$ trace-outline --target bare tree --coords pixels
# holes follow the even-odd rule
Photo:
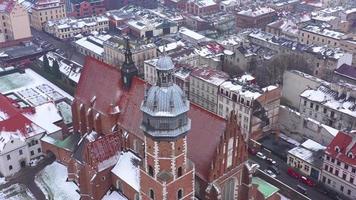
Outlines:
[[[271,84],[282,83],[283,79],[283,75],[286,70],[298,70],[308,74],[312,74],[312,66],[308,63],[306,61],[302,56],[293,54],[280,54],[275,56],[268,62],[264,63],[264,65],[257,67],[254,71],[254,73],[258,82],[263,86],[269,85]]]

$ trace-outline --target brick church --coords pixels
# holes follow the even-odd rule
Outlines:
[[[250,166],[247,162],[247,138],[241,134],[235,113],[231,113],[228,121],[189,102],[183,91],[174,82],[172,74],[174,66],[170,57],[163,55],[158,60],[156,70],[159,77],[155,86],[150,86],[137,76],[137,70],[132,60],[128,40],[124,64],[119,68],[111,66],[89,57],[86,59],[72,106],[74,132],[61,142],[51,143],[43,142],[43,147],[46,152],[51,152],[56,155],[57,161],[68,167],[68,181],[72,181],[78,185],[82,200],[101,199],[110,190],[117,190],[129,200],[143,200],[200,199],[247,200],[252,198],[257,199],[255,186],[251,185],[251,178],[256,166]]]

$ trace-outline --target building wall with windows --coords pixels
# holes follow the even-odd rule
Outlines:
[[[39,30],[43,30],[44,26],[45,23],[49,20],[54,20],[61,19],[66,17],[65,4],[65,3],[59,0],[51,0],[47,1],[37,1],[33,8],[32,7],[31,18],[31,26],[36,29]]]
[[[339,132],[333,140],[328,146],[325,152],[324,159],[323,163],[322,176],[321,180],[323,184],[343,195],[351,199],[355,199],[356,197],[356,161],[354,153],[356,148],[355,142],[355,132],[345,133],[347,132]]]
[[[3,1],[0,5],[1,5],[0,14],[1,14],[0,23],[0,43],[14,40],[29,39],[32,37],[30,29],[29,18],[28,11],[19,4],[14,1]]]
[[[92,16],[94,17],[82,18],[84,19],[65,18],[58,20],[51,20],[46,23],[44,27],[44,31],[50,34],[59,39],[70,39],[79,34],[87,34],[91,33],[95,31],[97,32],[108,31],[109,29],[109,20],[107,17],[103,16]]]
[[[325,28],[321,28],[317,26],[315,26],[309,25],[299,30],[298,41],[304,44],[326,45],[327,45],[331,47],[340,47],[340,43],[341,39],[345,34],[344,33]]]
[[[229,76],[224,72],[208,67],[198,68],[193,69],[190,77],[189,96],[191,102],[195,103],[204,108],[216,114],[218,110],[218,91],[219,87],[223,82],[227,80]]]
[[[29,166],[31,160],[38,157],[42,155],[42,150],[40,142],[40,138],[42,137],[45,132],[43,131],[42,133],[24,140],[16,135],[12,137],[5,143],[3,148],[0,152],[0,161],[1,163],[0,168],[0,172],[4,177],[10,176],[18,172],[26,166]],[[6,134],[11,134],[9,133],[3,133]]]
[[[322,85],[316,89],[312,89],[306,90],[301,94],[300,103],[300,112],[303,116],[308,117],[339,130],[352,130],[356,128],[356,113],[354,110],[355,104],[352,100],[352,92],[345,92],[331,89],[331,87]]]
[[[113,66],[117,67],[122,65],[125,60],[125,49],[124,40],[121,38],[115,36],[104,42],[103,46],[104,50],[104,62]],[[131,50],[132,54],[132,58],[135,64],[139,71],[139,75],[144,75],[145,61],[152,59],[157,57],[157,49],[155,44],[151,43],[147,44],[135,43],[135,42],[131,40],[130,43]]]

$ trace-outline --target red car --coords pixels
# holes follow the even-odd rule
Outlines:
[[[302,182],[307,185],[311,187],[314,187],[316,185],[314,181],[309,178],[305,177],[306,176],[301,176],[300,178],[301,182]]]
[[[290,176],[295,178],[298,179],[300,178],[300,175],[291,168],[288,168],[287,172],[289,176],[290,174]]]

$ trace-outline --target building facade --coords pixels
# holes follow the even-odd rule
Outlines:
[[[347,132],[339,132],[333,140],[327,147],[324,157],[322,175],[321,179],[323,184],[336,191],[346,197],[350,199],[356,199],[356,183],[355,179],[356,173],[356,166],[354,154],[356,148],[355,143],[355,132],[345,133]]]
[[[71,7],[71,13],[69,13],[70,16],[78,18],[90,17],[94,15],[99,15],[104,14],[106,10],[105,5],[105,1],[103,0],[88,0],[90,1],[83,0],[85,1],[79,0],[74,0],[76,1],[71,1],[70,5]]]
[[[103,42],[104,54],[104,62],[109,64],[113,66],[119,67],[124,62],[125,58],[124,51],[125,53],[125,43],[124,39],[116,36],[115,36]],[[157,49],[155,44],[151,43],[149,43],[149,44],[131,41],[130,46],[132,54],[132,58],[139,71],[139,75],[143,76],[144,72],[144,62],[147,60],[153,59],[153,58],[157,57]]]
[[[66,17],[66,13],[65,4],[63,1],[59,0],[41,0],[36,2],[34,6],[32,7],[32,11],[30,17],[31,26],[36,29],[38,30],[42,30],[44,29],[44,25],[47,21],[52,20],[56,20],[61,19]]]
[[[276,128],[278,120],[279,109],[281,93],[281,89],[275,86],[270,86],[261,90],[255,83],[255,79],[250,75],[244,75],[237,80],[232,80],[226,81],[220,85],[218,93],[218,115],[227,119],[232,110],[237,114],[239,123],[243,132],[247,134],[250,133],[249,138],[257,139],[261,136],[262,128],[268,129]],[[261,113],[257,114],[257,110],[262,110]]]
[[[204,67],[202,68],[194,68],[190,74],[189,89],[189,95],[190,101],[195,103],[204,108],[216,114],[218,110],[218,97],[217,95],[219,90],[219,86],[230,77],[224,72],[208,67]]]
[[[350,89],[347,85],[333,84],[328,85],[322,85],[315,89],[307,89],[300,94],[300,106],[299,108],[301,115],[306,116],[339,130],[352,130],[356,128],[356,113],[355,109],[356,105],[354,100],[355,96],[355,90],[351,87]]]
[[[340,47],[340,42],[342,38],[345,34],[341,32],[336,31],[326,28],[322,28],[318,26],[312,25],[307,25],[299,30],[299,32],[298,41],[304,44],[305,44],[326,45],[337,48],[338,47]]]
[[[59,39],[64,39],[62,40],[70,39],[74,37],[79,34],[89,34],[93,32],[97,32],[108,31],[109,29],[109,20],[107,17],[103,16],[92,16],[94,17],[90,17],[81,19],[69,18],[65,18],[58,20],[53,20],[47,21],[45,25],[44,26],[44,31],[50,34]]]
[[[255,10],[250,9],[241,11],[236,14],[236,24],[238,28],[256,28],[265,29],[266,25],[276,20],[277,13],[276,15],[276,11],[270,8],[264,7],[262,8],[258,8]]]
[[[0,45],[2,45],[1,43],[11,42],[16,41],[30,40],[32,36],[31,34],[29,20],[29,16],[26,9],[21,6],[20,4],[15,1],[14,1],[8,0],[10,1],[4,1],[0,4],[1,6],[0,12],[2,16],[0,22],[1,23],[0,28]]]

